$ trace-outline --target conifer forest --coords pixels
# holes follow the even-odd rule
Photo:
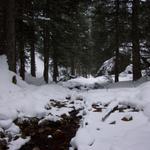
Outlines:
[[[0,150],[150,150],[150,65],[150,0],[0,0]]]

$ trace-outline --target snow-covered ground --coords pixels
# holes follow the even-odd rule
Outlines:
[[[20,130],[13,122],[16,119],[22,117],[33,117],[49,119],[50,120],[55,121],[59,120],[61,115],[64,114],[70,115],[67,113],[69,112],[75,108],[79,109],[83,105],[79,102],[74,101],[78,95],[76,92],[70,90],[59,85],[54,84],[37,86],[29,84],[21,80],[20,76],[16,76],[17,78],[17,85],[13,84],[12,82],[12,78],[14,74],[13,72],[8,71],[8,68],[5,56],[0,56],[0,73],[1,71],[0,80],[0,131],[5,131],[5,133],[9,133],[13,135],[19,134]],[[53,101],[53,99],[57,101],[64,102],[65,102],[66,107],[58,108],[57,107],[47,108],[48,104],[50,106]],[[22,139],[21,139],[17,141],[19,142],[11,142],[10,149],[10,150],[14,150],[18,148],[19,143],[24,143]],[[65,97],[70,97],[71,94],[71,100],[76,102],[72,104],[71,105],[71,101],[67,101]],[[13,144],[18,144],[15,146],[11,144]],[[29,141],[27,140],[25,139],[25,141]]]
[[[48,119],[54,121],[59,120],[62,114],[66,114],[69,115],[68,112],[74,109],[73,106],[77,109],[78,108],[83,108],[83,111],[80,111],[80,115],[83,115],[83,118],[80,123],[80,127],[75,136],[71,141],[72,148],[69,149],[77,148],[79,150],[150,150],[150,141],[149,143],[150,135],[150,91],[149,93],[150,86],[150,82],[146,82],[140,81],[137,87],[130,81],[126,83],[126,86],[121,86],[122,82],[119,87],[113,88],[111,85],[111,88],[103,86],[107,83],[111,84],[109,79],[105,77],[92,78],[86,79],[81,77],[67,82],[61,83],[60,85],[52,84],[38,86],[27,83],[21,80],[21,78],[17,75],[17,85],[12,84],[11,80],[14,73],[10,72],[7,65],[5,56],[0,56],[0,73],[1,71],[0,80],[0,131],[4,131],[13,135],[20,134],[20,128],[12,122],[19,117],[36,117],[44,119]],[[25,139],[20,138],[9,143],[9,150],[15,150],[19,149],[22,145],[30,140],[30,136]],[[107,119],[103,120],[107,113],[109,113],[116,105],[121,106],[128,106],[132,107],[127,109],[123,112],[120,112],[117,110],[110,114]],[[64,103],[67,107],[57,108],[52,106],[53,99]],[[82,85],[86,86],[89,90],[71,90],[67,88],[75,85],[75,86]],[[102,84],[103,88],[97,89],[88,88],[96,84],[98,82],[100,86]],[[132,76],[123,75],[123,81],[127,80]],[[128,119],[128,118],[132,118],[131,120],[127,121],[122,120],[124,117]],[[131,108],[133,108],[139,110],[134,112]],[[48,109],[49,106],[52,109]],[[99,109],[95,109],[96,106]]]
[[[150,136],[150,124],[149,120],[150,116],[150,107],[149,103],[150,93],[149,95],[150,82],[148,82],[143,84],[136,88],[123,88],[107,89],[94,90],[82,93],[85,101],[85,108],[86,114],[82,122],[81,121],[81,126],[77,133],[75,138],[72,139],[71,143],[74,147],[80,150],[110,150],[149,150],[150,146],[149,140]],[[126,112],[120,112],[116,111],[109,116],[104,122],[102,119],[116,104],[120,104],[127,105],[137,108],[139,110],[143,110],[145,111],[134,112],[129,110]],[[92,106],[94,104],[100,105],[110,104],[101,112],[95,112]],[[129,121],[123,121],[122,118],[127,116],[132,116],[133,120]],[[110,123],[115,122],[114,125]]]
[[[43,75],[44,62],[43,62],[40,54],[38,53],[36,53],[35,56],[36,70],[36,78],[31,76],[31,69],[30,64],[29,62],[27,66],[26,64],[26,68],[25,79],[28,84],[41,85],[45,84],[44,80]],[[51,74],[49,74],[49,78],[51,79]]]

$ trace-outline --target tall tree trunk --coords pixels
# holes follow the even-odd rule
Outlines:
[[[25,77],[25,57],[24,44],[24,39],[22,34],[21,32],[21,36],[19,42],[19,51],[20,65],[20,75],[24,81]]]
[[[47,84],[49,80],[49,73],[48,75],[49,69],[49,21],[46,21],[44,24],[44,79]],[[48,12],[49,8],[49,0],[47,0],[46,3],[45,11],[44,15],[47,19],[49,16],[49,10]]]
[[[74,56],[72,56],[71,61],[71,75],[73,75],[74,77],[75,73],[75,61]]]
[[[141,70],[140,57],[140,53],[139,38],[139,25],[138,27],[139,23],[139,7],[140,3],[139,0],[133,0],[132,9],[132,46],[133,44],[132,51],[133,71],[133,79],[134,81],[139,79],[142,75],[141,74]]]
[[[31,17],[31,19],[29,31],[30,36],[29,40],[30,48],[30,59],[31,57],[30,65],[31,69],[30,67],[31,73],[31,75],[34,77],[36,77],[36,70],[35,55],[35,22],[34,18],[35,12],[34,13],[35,7],[34,9],[35,4],[33,0],[32,2],[28,4],[30,6],[28,6],[30,10],[30,13],[29,13]]]
[[[6,2],[3,0],[1,0],[0,5],[0,56],[2,54],[6,54],[7,49],[6,48]]]
[[[20,11],[20,16],[21,20],[19,25],[20,25],[19,41],[19,46],[18,49],[19,47],[19,52],[20,66],[20,75],[24,81],[25,77],[25,57],[24,42],[24,25],[23,21],[24,9],[24,1],[22,2],[21,3],[20,8],[21,6]]]
[[[47,27],[45,27],[44,32],[44,79],[47,84],[49,80],[48,70],[49,72],[49,49],[48,45],[47,45],[49,41],[48,38],[48,32]]]
[[[58,72],[58,60],[56,51],[54,48],[53,52],[53,81],[56,82],[57,82]],[[53,49],[54,47],[55,47],[54,45]]]
[[[116,30],[115,33],[116,31],[115,35],[116,33],[115,38],[115,48],[116,46],[115,55],[115,82],[118,82],[119,80],[119,0],[117,0],[115,1],[116,5],[115,3],[116,9],[116,14],[115,18],[116,16],[115,20],[116,18],[115,23],[115,28]]]
[[[6,37],[7,35],[6,39],[7,38],[6,44],[7,42],[7,57],[8,61],[9,69],[10,70],[14,72],[16,72],[16,53],[15,38],[15,0],[8,0],[6,13],[6,32],[7,30]]]
[[[36,77],[36,71],[35,58],[35,42],[34,44],[35,40],[35,36],[34,29],[30,29],[33,30],[31,32],[31,36],[32,38],[30,42],[30,46],[31,50],[30,50],[31,64],[31,75],[34,77]]]
[[[31,41],[30,45],[31,49],[30,55],[31,59],[31,75],[34,77],[36,77],[36,71],[35,58],[35,48],[34,41]]]

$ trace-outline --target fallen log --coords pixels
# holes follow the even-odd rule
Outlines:
[[[102,119],[103,122],[109,117],[111,113],[116,112],[114,111],[118,110],[118,104],[120,104],[116,101],[115,101],[111,103],[110,103],[107,109],[106,110],[106,111],[103,116]]]

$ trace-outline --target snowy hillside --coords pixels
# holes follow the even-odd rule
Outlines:
[[[61,85],[52,84],[37,86],[29,84],[21,80],[19,76],[17,76],[17,85],[11,84],[11,79],[14,74],[8,70],[5,56],[0,56],[0,73],[1,71],[0,79],[0,141],[5,140],[9,150],[16,150],[21,148],[26,143],[32,147],[31,142],[36,134],[38,137],[39,131],[34,132],[34,134],[22,135],[23,131],[26,133],[16,121],[19,119],[23,121],[28,118],[37,118],[37,126],[41,127],[43,122],[48,121],[52,124],[58,121],[63,120],[68,121],[64,118],[70,117],[74,110],[78,111],[77,116],[80,116],[79,127],[73,139],[69,142],[71,145],[69,149],[74,150],[76,149],[81,150],[149,150],[150,145],[149,141],[150,137],[150,82],[139,82],[140,85],[136,87],[132,86],[132,88],[127,84],[125,88],[106,88],[103,85],[107,83],[112,84],[108,79],[103,76],[98,78],[88,78],[90,79],[80,78],[75,79],[59,84]],[[51,139],[50,143],[57,140],[57,133],[65,132],[65,122],[62,123],[64,128],[56,129],[50,129],[46,132],[46,136],[43,138]],[[76,92],[73,87],[71,91],[69,88],[76,86],[82,86],[80,85],[86,86],[87,90],[78,89]],[[95,85],[95,82],[103,86],[103,90],[101,87],[92,90],[91,86]],[[130,78],[122,75],[124,80],[128,80]],[[60,140],[63,142],[64,138],[61,136]],[[40,143],[35,146],[40,148]],[[70,121],[70,125],[75,124]],[[130,80],[129,85],[133,84]],[[40,127],[40,132],[43,132],[41,128]],[[53,128],[50,125],[49,128]],[[32,133],[34,131],[28,131]],[[3,132],[4,136],[1,136]]]
[[[18,118],[31,117],[35,117],[43,119],[44,117],[48,118],[48,120],[52,120],[56,121],[60,119],[62,114],[70,115],[67,113],[76,108],[77,107],[78,108],[82,107],[81,104],[75,103],[73,109],[71,106],[73,105],[66,101],[66,97],[70,94],[72,95],[72,100],[73,102],[76,97],[74,97],[75,92],[69,90],[58,85],[53,84],[49,85],[44,85],[40,87],[38,86],[30,85],[21,80],[21,79],[18,75],[17,78],[17,85],[12,84],[11,82],[12,76],[15,74],[9,71],[8,70],[8,69],[5,56],[0,56],[0,71],[1,73],[0,80],[0,130],[6,134],[10,133],[12,137],[10,140],[7,136],[5,137],[10,143],[10,150],[14,150],[17,149],[18,144],[22,145],[28,139],[22,139],[20,143],[20,139],[18,142],[13,142],[15,136],[20,134],[20,130],[18,126],[14,124],[14,121]],[[64,101],[68,107],[58,109],[58,108],[47,109],[47,105],[51,104],[50,100],[54,100],[52,99],[59,101]],[[12,139],[12,144],[17,144],[12,146],[10,141],[11,141]]]

